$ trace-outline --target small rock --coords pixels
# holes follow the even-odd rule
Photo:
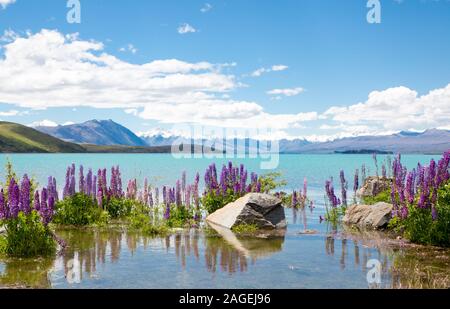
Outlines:
[[[381,229],[386,228],[392,217],[393,205],[387,203],[381,202],[371,205],[356,205],[350,206],[347,210],[343,220],[344,224],[355,225],[367,228]]]

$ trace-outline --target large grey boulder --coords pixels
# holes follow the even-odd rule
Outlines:
[[[384,191],[385,191],[391,188],[392,180],[393,179],[387,178],[373,176],[369,176],[371,177],[367,177],[362,188],[358,189],[357,196],[361,198],[366,197],[373,197]]]
[[[256,193],[250,193],[234,202],[229,204],[210,215],[206,219],[206,221],[229,229],[241,224],[255,224],[262,229],[281,229],[287,226],[284,209],[281,200],[271,195]]]
[[[344,224],[355,225],[365,228],[377,229],[381,229],[386,228],[392,217],[393,205],[387,203],[381,202],[371,205],[356,205],[350,206],[347,210],[343,220]]]

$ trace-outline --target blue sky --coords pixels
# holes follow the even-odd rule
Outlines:
[[[81,24],[69,24],[66,19],[66,0],[0,0],[0,119],[29,125],[35,123],[60,124],[110,118],[139,133],[156,129],[177,130],[174,126],[186,123],[248,129],[258,125],[270,128],[275,137],[299,137],[317,140],[364,134],[386,134],[402,130],[423,130],[429,128],[450,128],[450,0],[381,0],[381,24],[368,24],[366,17],[368,10],[365,0],[340,1],[311,0],[145,1],[81,0]]]

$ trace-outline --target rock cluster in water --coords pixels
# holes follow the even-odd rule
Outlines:
[[[250,193],[234,202],[229,204],[210,215],[206,219],[206,221],[229,229],[242,224],[254,224],[263,229],[281,229],[286,228],[287,224],[284,209],[282,206],[282,201],[274,196],[258,193]]]

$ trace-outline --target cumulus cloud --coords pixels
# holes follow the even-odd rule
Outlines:
[[[0,0],[0,7],[1,5],[2,9],[5,9],[7,6],[16,2],[16,0]]]
[[[251,76],[254,77],[259,77],[266,73],[283,71],[288,69],[289,67],[285,65],[273,65],[272,67],[268,68],[260,68],[251,73]]]
[[[163,123],[189,123],[224,126],[247,127],[263,124],[268,127],[285,128],[317,117],[317,113],[269,115],[257,102],[234,100],[229,94],[240,86],[233,75],[221,73],[222,66],[206,62],[190,63],[174,59],[158,60],[142,64],[131,64],[105,52],[102,42],[80,39],[78,35],[65,35],[55,30],[43,30],[38,33],[15,38],[3,46],[4,57],[0,59],[0,101],[24,108],[41,109],[60,107],[119,108],[130,114],[146,119],[153,120]]]
[[[448,125],[450,118],[450,84],[443,88],[433,90],[421,96],[414,90],[404,87],[399,87],[391,88],[381,91],[374,91],[370,93],[367,101],[352,105],[343,107],[335,106],[328,109],[323,116],[336,122],[345,125],[358,126],[363,125],[375,132],[390,132],[408,129],[423,130],[429,128],[434,128]]]
[[[32,123],[27,126],[31,127],[56,127],[59,125],[53,121],[49,120],[43,120],[41,121],[37,121]]]
[[[187,23],[184,23],[177,28],[177,32],[180,34],[184,34],[193,33],[197,32],[197,31],[194,27]]]
[[[274,89],[267,92],[267,94],[275,96],[279,96],[281,95],[289,97],[296,96],[304,92],[304,88],[298,87],[296,88],[292,88],[278,89]]]

